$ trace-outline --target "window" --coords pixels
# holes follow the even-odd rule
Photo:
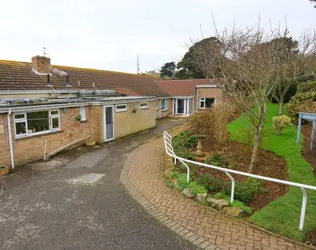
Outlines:
[[[164,111],[168,110],[167,101],[166,99],[162,99],[161,102],[161,110]]]
[[[116,112],[120,112],[127,111],[127,104],[123,104],[119,105],[116,105]]]
[[[147,102],[145,103],[140,103],[140,109],[148,109],[148,103]]]
[[[214,106],[215,102],[215,98],[200,98],[200,109],[211,108]]]
[[[14,116],[15,129],[15,133],[16,137],[20,137],[30,135],[34,135],[52,131],[55,131],[60,129],[60,117],[59,110],[54,110],[50,111],[45,111],[31,112],[16,114]]]
[[[80,114],[81,120],[79,121],[86,121],[86,108],[84,107],[80,107]]]

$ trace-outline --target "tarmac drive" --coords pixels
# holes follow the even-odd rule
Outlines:
[[[14,173],[0,178],[0,249],[30,249],[34,250],[67,249],[163,249],[196,249],[192,245],[178,236],[149,215],[128,193],[119,180],[121,170],[128,155],[146,140],[182,123],[182,120],[172,119],[165,119],[157,122],[157,128],[119,140],[104,144],[100,148],[75,150],[63,153],[53,158],[53,162],[43,162],[17,169]]]

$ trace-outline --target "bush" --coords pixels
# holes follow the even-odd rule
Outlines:
[[[173,188],[174,186],[169,180],[165,180],[165,183],[168,187]]]
[[[188,187],[187,178],[187,174],[184,173],[179,175],[177,180],[177,184],[183,189]]]
[[[230,160],[225,158],[225,157],[220,154],[216,154],[212,156],[207,158],[205,161],[205,163],[216,166],[226,168],[230,168],[230,169],[234,168],[235,164],[234,162]]]
[[[248,202],[252,200],[257,194],[262,192],[265,190],[263,186],[263,182],[256,179],[250,178],[247,179],[236,183],[235,190],[235,198],[243,202]]]
[[[214,197],[214,198],[219,199],[223,199],[227,200],[228,198],[228,202],[230,200],[228,196],[224,193],[223,192],[219,192],[215,194]]]
[[[185,131],[183,132],[182,132],[178,135],[174,137],[173,142],[173,147],[175,152],[177,156],[187,159],[191,160],[195,160],[195,158],[189,150],[189,148],[190,148],[197,144],[197,138],[194,136],[192,136],[192,132],[190,131]]]
[[[235,111],[235,109],[233,105],[227,103],[221,104],[216,106],[210,110],[205,111],[197,113],[193,115],[189,118],[189,122],[191,125],[193,132],[197,134],[203,134],[207,136],[205,140],[216,143],[218,145],[222,145],[226,144],[229,138],[229,135],[226,127],[231,120]]]
[[[209,174],[201,174],[197,180],[197,184],[202,185],[208,190],[212,192],[214,191],[218,191],[223,189],[223,181],[219,179],[214,178],[214,177]]]
[[[316,113],[316,81],[307,81],[309,82],[302,83],[298,85],[298,88],[295,96],[293,96],[291,100],[287,105],[287,112],[290,117],[294,120],[296,121],[300,112],[315,113]]]
[[[272,127],[274,128],[276,135],[279,135],[283,129],[284,129],[288,126],[289,126],[291,122],[291,118],[286,115],[281,115],[283,116],[277,116],[272,118]]]
[[[234,200],[234,202],[229,204],[233,207],[236,207],[242,209],[247,215],[251,215],[252,213],[252,209],[244,204],[244,203],[238,200]]]
[[[197,182],[191,182],[188,186],[193,194],[195,195],[199,193],[207,193],[207,189],[202,185],[197,184]]]

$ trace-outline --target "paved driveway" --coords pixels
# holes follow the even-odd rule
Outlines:
[[[75,150],[56,156],[51,162],[35,164],[18,170],[13,174],[0,178],[0,241],[0,249],[99,249],[195,249],[191,245],[162,225],[153,218],[135,201],[131,197],[119,181],[120,172],[129,153],[140,145],[146,140],[166,129],[179,125],[183,121],[174,119],[167,119],[158,122],[158,127],[143,133],[105,144],[100,148]],[[3,193],[1,190],[4,184]]]

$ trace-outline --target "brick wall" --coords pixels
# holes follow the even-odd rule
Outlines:
[[[86,115],[87,121],[83,122],[76,121],[74,118],[80,112],[78,108],[74,108],[60,109],[61,132],[58,132],[30,137],[19,138],[15,139],[14,124],[13,116],[11,116],[11,124],[14,153],[15,163],[16,166],[23,165],[43,158],[45,145],[45,141],[47,140],[47,153],[51,152],[75,140],[89,136],[98,142],[102,142],[103,131],[101,131],[101,127],[104,125],[99,122],[103,121],[102,114],[102,106],[93,106],[89,107],[86,107]],[[0,126],[4,125],[5,134],[0,136],[0,146],[1,150],[0,157],[0,164],[10,165],[10,159],[8,138],[7,119],[7,115],[0,115]]]
[[[140,104],[135,102],[135,107],[138,111],[135,113],[133,113],[134,104],[127,104],[129,110],[122,112],[116,112],[114,108],[115,115],[114,113],[115,131],[115,139],[131,134],[144,130],[151,128],[156,126],[156,102],[148,102],[148,109],[140,109]]]
[[[161,118],[168,117],[166,116],[172,115],[172,111],[173,107],[172,108],[173,104],[173,100],[171,99],[167,99],[167,104],[168,110],[164,111],[161,111]]]
[[[51,152],[75,140],[89,136],[98,143],[104,143],[104,105],[99,106],[90,106],[85,108],[87,121],[83,122],[76,121],[74,117],[80,113],[80,108],[74,108],[60,109],[60,113],[61,131],[42,135],[36,135],[32,137],[15,138],[14,122],[13,115],[11,115],[11,123],[12,135],[15,163],[16,166],[20,166],[44,158],[45,141],[47,140],[47,153]],[[133,114],[132,110],[135,104],[128,104],[128,111],[116,113],[114,104],[115,134],[115,139],[134,133],[151,128],[156,126],[156,102],[148,102],[148,109],[140,109],[139,103],[136,103],[137,112]],[[7,118],[7,114],[0,114],[0,164],[11,166],[10,159],[10,155],[8,135]]]

